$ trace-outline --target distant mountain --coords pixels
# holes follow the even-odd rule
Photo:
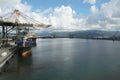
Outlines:
[[[120,37],[120,32],[118,31],[107,31],[93,30],[87,30],[83,31],[48,31],[36,33],[36,35],[46,37],[50,37],[50,36],[58,38],[65,38],[69,37],[74,38],[85,38],[94,37],[92,38],[97,37]],[[8,35],[11,37],[16,35],[12,33]]]
[[[88,30],[84,31],[58,31],[60,32],[55,31],[49,32],[50,31],[42,33],[37,33],[37,35],[42,36],[50,36],[59,37],[57,38],[62,37],[68,37],[79,38],[86,37],[84,38],[89,37],[120,37],[120,32],[118,31],[107,31],[93,30]]]
[[[106,31],[92,30],[89,30],[85,31],[81,31],[73,32],[74,37],[114,37],[112,36],[116,37],[120,36],[120,33],[117,31]]]

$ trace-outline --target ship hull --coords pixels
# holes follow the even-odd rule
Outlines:
[[[15,52],[17,52],[19,56],[24,57],[26,57],[32,54],[32,52],[31,47],[17,47],[17,51]]]

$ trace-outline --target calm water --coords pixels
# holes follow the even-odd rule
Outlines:
[[[73,39],[38,39],[37,41],[38,45],[37,46],[33,48],[33,55],[26,58],[19,58],[16,56],[12,59],[11,59],[10,63],[6,65],[4,70],[2,74],[0,74],[0,80],[120,80],[120,42],[116,41],[116,42],[100,40],[91,40]]]

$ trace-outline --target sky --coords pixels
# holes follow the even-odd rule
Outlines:
[[[52,26],[48,29],[53,30],[111,30],[109,31],[118,30],[116,31],[120,30],[120,0],[12,0],[8,2],[8,0],[0,0],[0,15],[2,15],[6,13],[14,10],[15,9],[19,9],[19,10],[27,15],[28,15],[41,22],[47,24],[51,24]],[[22,23],[22,20],[21,21]]]
[[[59,7],[63,5],[65,6],[69,6],[79,14],[82,13],[85,15],[83,16],[88,16],[90,13],[90,9],[91,5],[97,4],[95,5],[98,7],[100,7],[101,4],[110,1],[108,0],[97,0],[99,1],[93,0],[22,0],[23,3],[26,2],[31,5],[35,7],[32,7],[32,11],[36,10],[37,9],[46,10],[44,9],[53,8]]]

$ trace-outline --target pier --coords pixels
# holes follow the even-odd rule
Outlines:
[[[6,47],[5,48],[1,48],[0,51],[0,73],[1,71],[3,66],[8,62],[9,62],[10,58],[14,55],[16,49],[14,48],[16,47],[8,47],[10,48]]]

